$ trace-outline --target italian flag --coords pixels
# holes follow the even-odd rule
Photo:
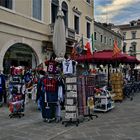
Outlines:
[[[93,55],[94,48],[93,47],[93,34],[92,34],[85,46],[85,47],[87,51],[87,55],[90,56],[88,55]]]

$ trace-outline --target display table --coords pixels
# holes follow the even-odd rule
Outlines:
[[[112,96],[107,96],[109,95],[105,96],[103,95],[97,96],[97,95],[94,97],[95,103],[94,111],[97,111],[106,112],[114,108],[115,107],[114,102],[112,99]]]

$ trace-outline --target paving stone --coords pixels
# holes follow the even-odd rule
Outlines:
[[[55,140],[140,140],[140,110],[139,112],[140,106],[140,94],[135,95],[135,96],[133,101],[127,100],[125,100],[121,103],[115,103],[115,108],[112,110],[108,112],[104,113],[96,113],[100,117],[96,118],[93,117],[93,120],[88,121],[86,120],[80,123],[78,127],[74,125],[69,125],[71,126],[66,127],[60,123],[44,123],[42,119],[40,111],[38,111],[36,105],[32,102],[27,105],[26,106],[25,112],[25,116],[19,119],[20,118],[14,118],[10,119],[8,115],[9,115],[9,111],[7,107],[7,106],[0,108],[0,140]],[[64,118],[64,111],[63,113],[62,112]]]

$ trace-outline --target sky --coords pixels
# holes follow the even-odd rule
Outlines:
[[[95,14],[95,21],[108,23],[112,23],[116,25],[127,24],[131,21],[140,19],[140,0],[94,0]]]

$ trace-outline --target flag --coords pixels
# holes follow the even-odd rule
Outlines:
[[[114,42],[113,53],[112,57],[117,57],[118,55],[121,51],[117,44],[117,40],[114,40]]]
[[[71,54],[71,58],[73,58],[74,59],[77,54],[81,54],[84,48],[83,45],[84,47],[83,42],[83,35],[80,40],[76,43],[74,43],[72,47],[73,47],[72,50]]]
[[[79,48],[82,50],[84,49],[83,40],[83,34],[78,43],[79,44],[78,47]]]
[[[72,50],[71,54],[71,58],[74,59],[76,57],[77,53],[76,49],[75,46],[76,48],[76,43],[74,43],[72,47],[73,47]]]
[[[87,55],[92,55],[94,50],[93,45],[93,34],[92,34],[85,46],[85,47],[87,51]]]

